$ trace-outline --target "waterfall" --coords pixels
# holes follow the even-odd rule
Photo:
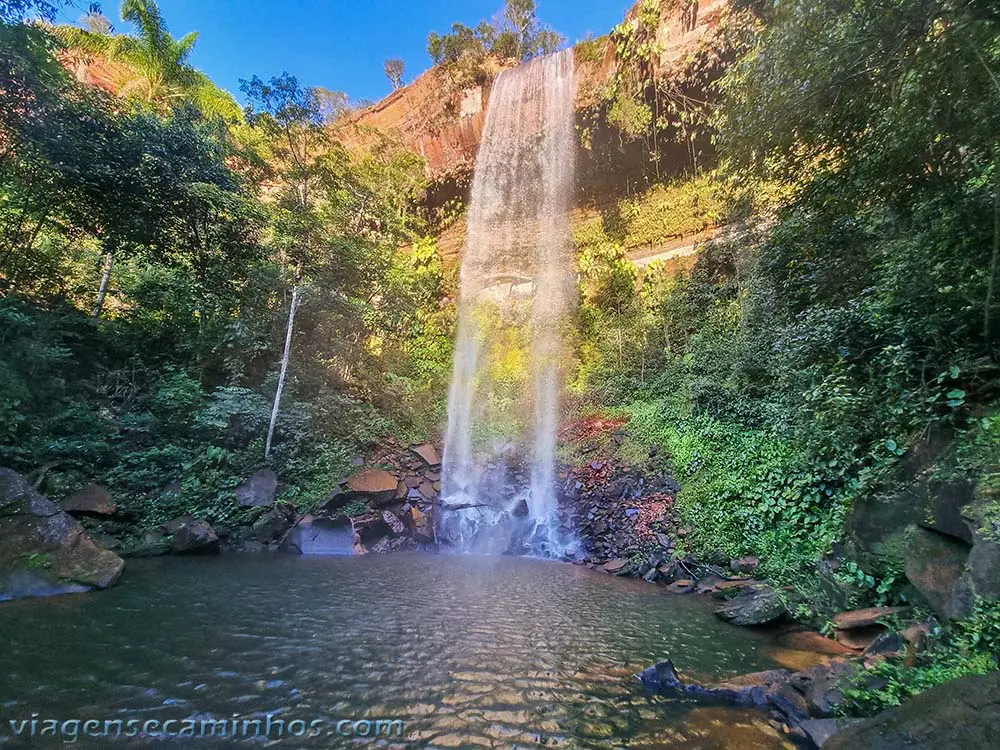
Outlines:
[[[560,531],[554,487],[558,404],[564,358],[562,328],[575,292],[568,218],[574,182],[576,85],[572,50],[565,50],[502,72],[495,81],[474,174],[460,281],[458,330],[449,402],[442,480],[443,507],[439,525],[441,536],[458,550],[481,552],[521,552],[546,555],[564,554],[568,541]]]

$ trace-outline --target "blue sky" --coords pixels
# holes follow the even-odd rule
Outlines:
[[[345,92],[353,99],[380,100],[391,88],[381,68],[385,59],[400,56],[406,63],[407,83],[431,66],[425,43],[429,31],[446,32],[456,20],[473,26],[484,18],[492,18],[503,4],[502,0],[159,0],[161,11],[175,38],[197,29],[201,34],[191,62],[242,100],[238,80],[256,74],[266,78],[286,70],[306,84]],[[539,17],[574,42],[591,32],[599,37],[621,21],[634,0],[538,0]],[[120,33],[128,27],[120,22],[118,0],[103,0],[102,7]],[[63,12],[61,21],[76,21],[80,13],[71,8]]]

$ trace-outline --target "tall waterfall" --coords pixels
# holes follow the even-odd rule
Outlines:
[[[462,551],[523,553],[561,555],[569,542],[560,531],[554,489],[556,434],[563,351],[562,325],[574,294],[568,218],[574,181],[576,84],[572,49],[501,72],[494,85],[474,175],[460,282],[458,333],[451,386],[442,478],[444,505],[439,527],[442,537]]]

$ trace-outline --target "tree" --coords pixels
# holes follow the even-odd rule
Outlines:
[[[147,104],[165,110],[191,102],[206,114],[233,121],[242,119],[242,111],[231,95],[215,86],[205,74],[191,66],[188,61],[198,37],[198,32],[192,32],[177,40],[170,35],[155,0],[121,0],[121,18],[137,26],[137,36],[112,34],[110,25],[95,21],[94,14],[88,16],[87,29],[71,26],[55,26],[54,33],[68,47],[121,64],[125,72],[116,86],[116,93],[122,96],[135,97]]]
[[[251,102],[250,120],[264,135],[272,155],[274,175],[279,185],[274,222],[275,243],[281,253],[281,262],[292,277],[292,291],[285,331],[285,342],[265,445],[265,459],[269,458],[291,354],[296,314],[302,296],[303,286],[322,240],[322,221],[318,211],[318,197],[315,190],[327,174],[327,152],[331,145],[319,91],[302,87],[294,76],[285,73],[266,82],[255,76],[249,81],[241,80],[241,88]]]
[[[435,63],[446,65],[460,86],[482,77],[482,68],[486,57],[490,55],[519,62],[527,61],[537,56],[555,52],[566,39],[537,20],[535,0],[507,0],[504,10],[500,18],[492,22],[483,21],[474,29],[459,23],[453,24],[451,33],[440,35],[433,31],[428,38],[428,52]]]
[[[390,58],[384,62],[384,72],[390,81],[394,92],[403,86],[403,78],[405,70],[405,64],[403,60],[399,58]]]

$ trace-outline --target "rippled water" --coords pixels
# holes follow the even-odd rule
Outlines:
[[[165,559],[131,562],[120,586],[99,594],[20,601],[0,606],[0,744],[10,747],[57,747],[64,742],[38,736],[27,743],[11,737],[9,719],[135,719],[276,719],[324,722],[321,737],[254,739],[89,739],[80,735],[76,747],[372,747],[763,748],[788,747],[760,715],[647,695],[630,675],[669,654],[683,671],[709,677],[772,667],[766,636],[717,622],[704,599],[666,595],[654,587],[565,564],[526,559],[396,554],[355,558],[278,558],[226,556],[216,559]],[[404,737],[373,741],[326,735],[342,719],[403,719]]]

